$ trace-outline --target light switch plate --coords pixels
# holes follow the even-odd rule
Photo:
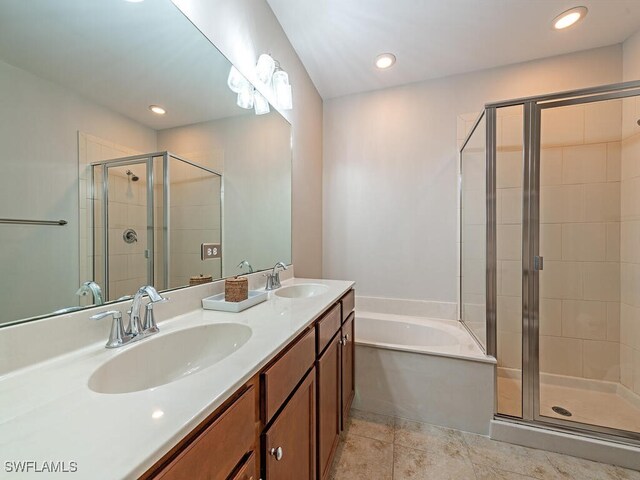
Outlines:
[[[217,258],[221,258],[222,250],[220,244],[212,243],[202,243],[201,246],[201,259],[204,260]]]

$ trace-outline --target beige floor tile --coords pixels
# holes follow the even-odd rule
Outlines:
[[[394,435],[394,418],[387,416],[366,412],[355,410],[352,409],[346,430],[347,434],[353,434],[379,440],[385,442],[392,443]]]
[[[547,457],[563,478],[575,480],[633,480],[640,479],[640,472],[628,470],[615,466],[550,452],[547,452]]]
[[[471,460],[474,464],[493,467],[502,470],[528,476],[541,480],[549,480],[564,479],[552,465],[543,451],[523,447],[506,443],[493,441],[487,437],[467,433],[463,433],[464,440],[468,447]]]
[[[477,480],[535,480],[531,477],[515,473],[497,469],[490,466],[480,465],[475,465],[474,463],[474,468]]]
[[[467,456],[453,456],[449,455],[444,452],[429,452],[395,445],[394,451],[393,480],[476,480],[472,464]]]
[[[334,480],[391,480],[393,465],[393,444],[352,434],[348,434],[341,442],[336,453],[332,470],[329,479]]]
[[[467,450],[461,432],[454,430],[416,422],[400,419],[396,419],[395,436],[394,443],[397,445],[425,451],[431,453],[444,454],[452,457],[467,458]]]

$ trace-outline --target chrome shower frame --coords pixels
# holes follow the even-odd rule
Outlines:
[[[486,345],[482,345],[488,355],[497,356],[497,300],[496,277],[497,270],[496,219],[496,136],[497,110],[504,107],[521,106],[523,110],[523,148],[522,249],[522,417],[507,416],[494,411],[495,418],[504,421],[586,436],[593,438],[638,446],[640,445],[640,433],[540,415],[540,367],[539,322],[540,278],[533,259],[540,254],[539,235],[540,192],[541,112],[545,109],[640,96],[640,81],[628,82],[489,103],[485,107],[459,150],[460,176],[463,171],[463,151],[482,118],[486,117],[486,310]],[[460,277],[459,312],[462,312],[462,251],[460,251]],[[460,243],[462,246],[462,217],[460,223]],[[459,320],[470,331],[459,313]],[[463,204],[461,187],[459,201]]]
[[[154,159],[162,158],[163,212],[163,259],[163,276],[161,285],[156,285],[155,278],[155,261],[147,261],[147,283],[154,285],[159,290],[167,290],[170,276],[170,224],[171,220],[170,209],[170,159],[174,159],[210,173],[222,179],[222,174],[212,169],[199,164],[168,151],[162,151],[95,162],[91,164],[91,198],[96,199],[95,168],[102,167],[103,171],[101,186],[103,194],[102,214],[105,224],[103,239],[104,245],[104,257],[103,261],[104,277],[104,286],[103,290],[105,298],[109,298],[109,252],[108,211],[108,198],[109,194],[108,171],[110,167],[119,167],[144,163],[146,167],[147,195],[147,244],[148,258],[155,260],[154,180]],[[222,219],[223,199],[223,190],[221,182],[219,215]],[[91,208],[91,226],[95,224],[94,214],[95,208]],[[94,235],[93,245],[94,257],[94,263],[93,267],[95,273],[95,259],[96,243]]]

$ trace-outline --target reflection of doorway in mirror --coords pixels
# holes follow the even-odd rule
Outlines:
[[[99,272],[93,272],[94,258],[93,246],[94,238],[94,229],[92,229],[92,207],[91,176],[91,163],[115,158],[141,154],[137,150],[105,140],[95,136],[79,131],[78,136],[79,186],[79,270],[80,283],[102,277]],[[80,305],[89,305],[93,303],[93,299],[89,296],[82,296],[80,300]],[[103,265],[102,259],[97,259],[96,265]],[[96,232],[101,233],[100,226],[96,226]]]

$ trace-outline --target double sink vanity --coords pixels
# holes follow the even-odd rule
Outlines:
[[[103,341],[0,376],[0,393],[7,407],[0,412],[0,446],[4,461],[74,462],[83,478],[241,479],[327,479],[334,453],[354,395],[354,294],[352,281],[291,279],[284,281],[282,287],[269,293],[268,301],[237,314],[196,309],[159,322],[160,332],[150,338],[117,348],[106,348]]]

